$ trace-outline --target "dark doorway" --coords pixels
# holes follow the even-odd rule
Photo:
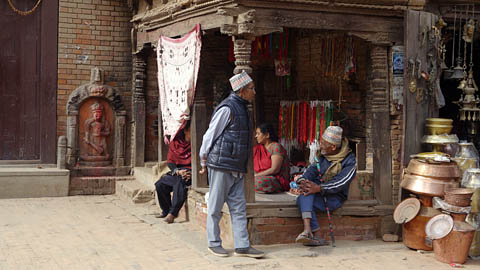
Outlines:
[[[2,48],[0,52],[0,163],[55,163],[56,127],[57,59],[58,1],[42,1],[36,10],[29,15],[23,16],[13,10],[7,1],[0,1],[0,43]],[[11,2],[18,10],[27,11],[35,6],[37,0],[12,0]]]

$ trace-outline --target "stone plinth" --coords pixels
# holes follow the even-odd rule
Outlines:
[[[53,168],[42,168],[44,169],[34,168],[16,167],[14,168],[0,168],[0,199],[7,198],[23,198],[46,197],[51,197],[68,196],[70,170]]]
[[[303,222],[299,211],[293,200],[289,202],[285,201],[275,202],[271,201],[269,202],[259,202],[247,204],[247,212],[248,228],[250,239],[252,245],[262,245],[294,243],[296,238],[303,230]],[[332,218],[334,226],[335,240],[371,240],[375,239],[381,235],[384,228],[383,224],[385,216],[389,216],[393,211],[393,207],[377,206],[372,205],[368,206],[373,201],[357,202],[351,201],[332,213]],[[206,229],[207,206],[204,200],[204,194],[194,190],[189,190],[187,205],[190,221]],[[228,209],[225,203],[223,210],[223,216],[220,223],[222,241],[233,245],[232,225]],[[317,213],[317,217],[320,225],[323,238],[330,239],[328,221],[326,214],[322,213]]]

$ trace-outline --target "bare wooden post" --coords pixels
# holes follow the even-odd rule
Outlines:
[[[199,153],[202,142],[203,136],[206,131],[208,126],[207,115],[206,103],[204,99],[197,97],[194,102],[191,120],[190,131],[191,129],[191,142],[192,176],[192,188],[208,187],[207,176],[199,174],[199,171],[201,167],[200,162]]]
[[[161,107],[161,103],[159,100],[158,109],[158,163],[167,159],[168,147],[165,145],[163,135],[163,124]]]
[[[387,204],[392,203],[392,168],[390,134],[389,96],[388,85],[388,55],[387,46],[381,45],[373,45],[370,53],[371,61],[371,66],[372,76],[371,81],[372,107],[372,127],[373,155],[374,194],[376,199],[382,203]]]
[[[253,156],[253,143],[252,144],[252,148],[249,152],[249,157],[247,167],[247,172],[245,176],[244,183],[245,192],[246,200],[247,203],[254,203],[255,201],[255,191],[254,187],[255,181],[254,177]],[[253,130],[254,128],[255,128],[253,108],[253,105],[250,104],[248,107],[250,122]],[[252,143],[255,138],[254,137],[254,132],[252,131],[250,135]]]

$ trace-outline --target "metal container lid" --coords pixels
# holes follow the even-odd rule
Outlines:
[[[430,219],[426,225],[425,230],[427,237],[433,240],[438,239],[440,239],[448,235],[453,228],[453,220],[451,216],[446,214],[440,214]]]
[[[409,198],[404,200],[395,208],[393,216],[394,220],[397,224],[401,224],[406,223],[410,221],[419,213],[420,209],[420,202],[418,199],[414,198]]]

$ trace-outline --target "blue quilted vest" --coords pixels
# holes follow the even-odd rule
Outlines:
[[[232,92],[223,102],[219,104],[214,113],[221,108],[225,106],[229,107],[231,111],[231,120],[221,135],[217,138],[208,154],[207,161],[207,166],[211,168],[246,173],[247,171],[247,164],[250,153],[251,135],[252,137],[247,106],[248,102]]]

